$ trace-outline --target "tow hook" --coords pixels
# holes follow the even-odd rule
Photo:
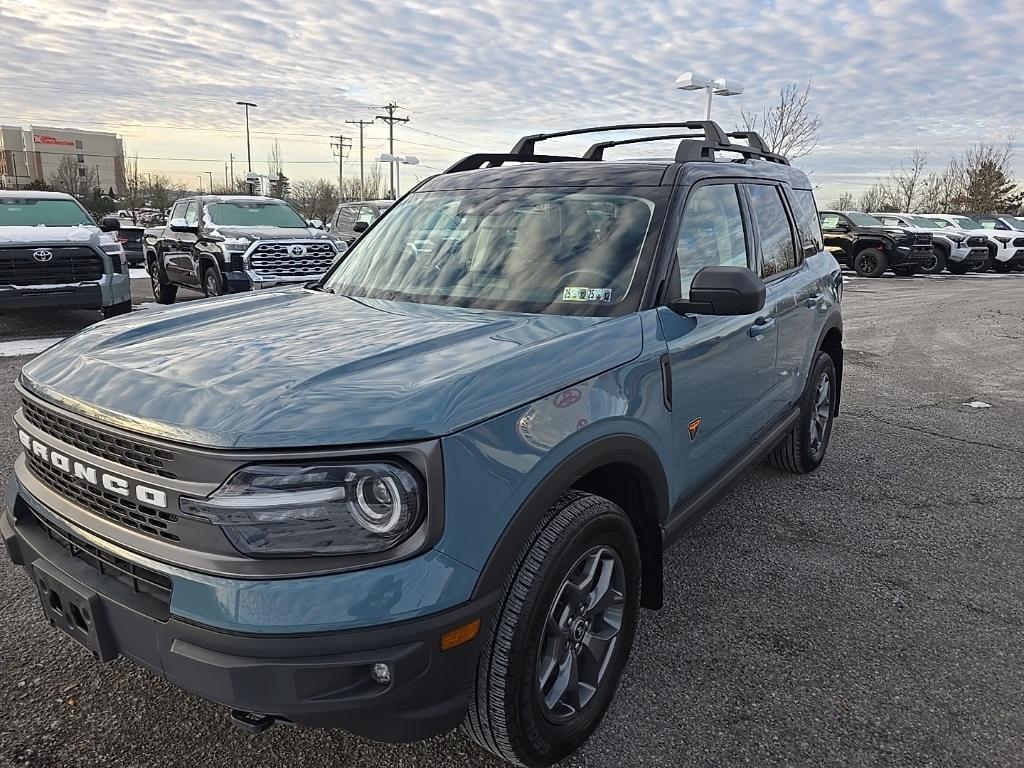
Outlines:
[[[230,715],[232,724],[244,731],[251,734],[258,734],[265,731],[275,724],[276,719],[274,716],[234,709]]]

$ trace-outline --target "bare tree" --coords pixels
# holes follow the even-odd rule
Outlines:
[[[57,191],[73,195],[80,194],[82,187],[82,180],[79,174],[78,165],[74,156],[65,154],[61,159],[49,180],[50,186]]]
[[[885,185],[879,182],[874,184],[867,190],[861,194],[857,201],[856,210],[867,212],[889,210],[893,207],[891,204],[891,195]]]
[[[383,195],[384,181],[381,165],[375,163],[366,168],[364,184],[360,185],[359,178],[345,178],[341,197],[342,201],[367,200],[381,199]]]
[[[123,196],[124,204],[134,224],[138,222],[138,209],[143,206],[146,189],[145,179],[139,168],[137,152],[135,155],[127,157],[124,164],[124,186],[125,192]]]
[[[912,153],[908,163],[902,163],[890,173],[889,180],[885,187],[888,198],[887,202],[897,211],[911,213],[918,209],[925,186],[925,169],[927,165],[927,157],[926,152],[920,149],[915,149]]]
[[[822,116],[809,110],[809,96],[813,81],[810,77],[802,90],[799,84],[791,83],[780,89],[778,102],[770,107],[766,107],[759,113],[741,109],[742,129],[758,131],[772,151],[793,160],[810,154],[816,146],[823,121]]]
[[[855,206],[855,201],[853,195],[848,192],[843,192],[830,204],[829,208],[840,211],[852,210]]]
[[[960,178],[962,188],[954,201],[955,205],[962,210],[970,212],[1008,212],[1015,213],[1020,209],[1022,201],[1021,190],[1012,177],[1012,162],[1015,151],[1015,140],[1011,135],[1001,144],[982,142],[967,149],[962,156],[951,163],[951,168]]]
[[[319,219],[325,222],[331,218],[338,204],[339,199],[337,186],[332,182],[322,179],[313,180],[297,180],[291,184],[289,200],[307,219]]]

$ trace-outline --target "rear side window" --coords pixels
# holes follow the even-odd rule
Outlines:
[[[355,215],[357,210],[356,206],[347,205],[339,208],[334,224],[338,228],[350,229],[355,220]]]
[[[185,218],[185,210],[188,205],[188,201],[179,201],[174,206],[170,216],[171,219]]]
[[[368,224],[372,223],[377,217],[377,211],[373,206],[367,205],[363,205],[359,210],[359,214],[356,220],[358,222],[364,222]]]
[[[797,264],[796,254],[790,222],[777,187],[769,185],[753,185],[749,184],[745,186],[749,196],[754,220],[758,232],[762,258],[762,277],[767,278],[794,268]]]
[[[823,250],[823,240],[816,205],[813,194],[810,190],[792,190],[791,194],[801,246],[808,251],[819,252]]]
[[[749,266],[742,215],[736,186],[732,184],[715,184],[702,186],[693,191],[686,203],[677,241],[677,257],[679,266],[682,295],[687,295],[691,281],[698,271],[708,266]]]

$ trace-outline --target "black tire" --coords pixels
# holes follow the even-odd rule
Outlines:
[[[992,261],[992,269],[996,272],[1002,274],[1007,274],[1014,270],[1014,266],[1009,262]]]
[[[957,275],[964,275],[970,270],[970,266],[961,262],[955,262],[949,261],[946,265],[947,270],[952,274]]]
[[[799,474],[806,474],[814,471],[823,461],[829,442],[835,414],[835,398],[838,391],[836,370],[832,359],[827,353],[819,351],[816,355],[806,389],[800,404],[800,416],[792,431],[768,454],[768,462],[775,468]],[[829,387],[827,401],[824,405],[821,401],[821,381],[827,379]],[[816,424],[818,431],[812,433],[812,424]]]
[[[633,641],[639,605],[640,559],[637,541],[630,521],[619,507],[602,497],[572,491],[558,500],[533,532],[513,567],[485,636],[463,730],[478,744],[506,761],[525,766],[548,766],[563,759],[581,746],[599,724],[614,695]],[[621,587],[604,592],[622,598],[614,603],[618,630],[607,649],[606,664],[594,665],[590,647],[602,648],[596,635],[611,631],[606,620],[595,618],[593,625],[587,624],[583,613],[570,608],[570,596],[579,593],[565,587],[581,566],[600,555],[589,580],[598,589],[603,575]],[[579,693],[575,711],[557,698],[551,708],[546,699],[556,696],[566,663],[581,679],[595,673],[596,683],[586,702]],[[558,627],[565,623],[565,632],[556,632],[548,614],[558,614]],[[554,685],[545,694],[543,682],[557,672]],[[590,632],[596,625],[603,629],[597,633]],[[582,601],[594,600],[592,592]],[[568,660],[559,666],[556,658]]]
[[[916,273],[918,269],[917,265],[903,265],[892,267],[894,274],[900,277],[911,277]]]
[[[132,311],[132,300],[130,299],[102,308],[101,310],[104,318],[109,318],[129,313]]]
[[[175,300],[178,287],[168,282],[156,262],[150,262],[149,267],[149,272],[151,279],[152,290],[155,301],[160,304],[172,304]]]
[[[205,262],[202,271],[202,285],[204,294],[208,297],[214,297],[224,295],[224,283],[221,271],[215,263],[209,262]]]
[[[943,249],[933,247],[932,252],[932,258],[921,263],[919,270],[925,274],[941,274],[947,265],[947,257]]]
[[[869,277],[873,278],[880,277],[885,271],[888,266],[888,262],[885,255],[881,250],[873,248],[866,248],[857,253],[854,259],[853,266],[854,270],[862,277]]]

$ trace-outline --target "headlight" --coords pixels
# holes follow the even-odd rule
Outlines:
[[[255,465],[242,468],[232,475],[225,484],[206,499],[182,498],[180,505],[182,514],[203,519],[222,527],[232,544],[242,553],[257,557],[278,557],[377,553],[395,546],[415,531],[423,519],[425,502],[420,482],[414,473],[398,463],[382,461],[371,463],[325,463],[305,465]]]
[[[966,238],[960,235],[951,233],[946,236],[953,242],[959,246]]]
[[[999,236],[995,236],[995,239],[1005,245],[1009,243],[1010,243],[1012,238],[1008,237]]]

